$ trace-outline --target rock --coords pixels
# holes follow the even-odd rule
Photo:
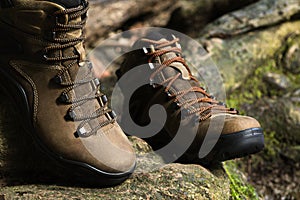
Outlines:
[[[224,171],[220,168],[214,170],[214,174],[198,165],[191,165],[171,164],[150,173],[143,173],[135,174],[121,185],[111,188],[106,188],[102,189],[96,188],[76,188],[68,186],[46,185],[39,184],[37,185],[25,185],[6,187],[0,188],[0,192],[5,199],[21,198],[32,199],[230,199],[229,182],[226,175],[224,177]]]
[[[297,17],[300,12],[300,0],[261,0],[256,3],[252,4],[247,7],[238,10],[225,15],[215,21],[211,24],[205,27],[205,29],[199,34],[207,38],[215,38],[213,37],[224,38],[244,34],[251,31],[276,25],[276,24],[284,22]]]
[[[245,112],[252,116],[256,116],[258,120],[262,123],[263,127],[266,131],[276,131],[276,136],[280,141],[284,141],[288,145],[296,144],[300,142],[300,108],[297,104],[292,102],[290,98],[286,97],[280,97],[275,99],[265,98],[257,101],[256,103],[249,107],[245,107]]]
[[[287,90],[291,85],[291,83],[289,79],[285,75],[281,74],[274,73],[270,72],[269,72],[264,75],[264,80],[268,83],[273,87],[276,89],[285,90]]]
[[[291,100],[295,103],[300,103],[300,89],[298,89],[295,91],[294,92],[292,95]]]
[[[223,79],[227,91],[231,91],[238,87],[243,83],[245,79],[253,73],[257,67],[263,65],[270,60],[274,59],[276,55],[280,57],[287,54],[286,46],[288,38],[298,33],[300,29],[300,22],[296,21],[281,23],[290,19],[300,13],[300,4],[299,0],[295,1],[291,0],[287,2],[283,0],[261,0],[244,8],[225,15],[206,26],[204,30],[199,33],[199,41],[209,53],[211,57],[218,67]],[[297,54],[296,47],[294,46],[288,56],[297,60]],[[297,41],[292,41],[290,46],[297,45]],[[296,64],[285,64],[288,66],[293,66]],[[204,62],[201,59],[198,63]],[[290,63],[295,63],[292,59]]]
[[[300,73],[300,37],[299,32],[296,32],[290,35],[286,40],[286,45],[282,48],[284,48],[282,56],[281,55],[278,59],[280,64],[285,70],[285,71],[293,73],[298,74]]]
[[[247,115],[255,117],[261,124],[264,131],[265,143],[265,148],[261,153],[254,155],[250,158],[244,158],[243,166],[247,172],[247,175],[255,187],[258,192],[262,195],[264,199],[269,199],[279,198],[284,199],[288,198],[293,199],[298,199],[300,188],[299,184],[300,178],[299,170],[300,170],[299,144],[300,140],[300,105],[292,101],[290,97],[275,96],[273,97],[263,97],[260,99],[253,99],[252,103],[240,102],[244,111]]]
[[[246,169],[248,177],[254,184],[264,199],[290,198],[295,199],[299,198],[300,187],[296,184],[300,181],[299,167],[298,148],[300,140],[300,103],[299,47],[300,23],[299,19],[300,1],[262,0],[249,6],[225,15],[208,25],[199,35],[198,41],[200,41],[218,67],[226,87],[228,104],[238,109],[244,114],[255,117],[261,124],[265,135],[265,148],[262,153],[252,156],[250,160],[246,157],[241,165]],[[200,60],[196,63],[204,62]],[[274,177],[279,177],[275,181]]]
[[[288,22],[276,26],[247,33],[230,38],[213,38],[207,39],[200,38],[199,40],[211,56],[211,57],[218,67],[223,79],[227,91],[230,91],[240,86],[248,76],[252,75],[257,67],[264,65],[275,58],[276,55],[282,53],[282,46],[285,46],[285,39],[292,33],[297,32],[300,28],[300,24],[299,20],[294,22]],[[197,62],[200,63],[204,61],[200,60]]]
[[[0,182],[1,187],[0,190],[1,198],[8,199],[20,198],[31,199],[93,199],[97,198],[104,199],[118,199],[122,198],[129,199],[145,199],[149,198],[158,199],[230,199],[230,182],[221,164],[207,169],[199,165],[167,164],[159,168],[153,168],[162,162],[159,156],[151,154],[152,150],[150,146],[142,140],[134,137],[131,138],[138,157],[137,168],[132,177],[120,185],[115,187],[102,189],[81,187],[76,183],[64,176],[65,172],[55,165],[36,148],[31,138],[23,129],[19,122],[15,120],[18,114],[18,110],[14,110],[8,98],[1,94],[0,105],[1,109],[0,116]],[[144,157],[145,154],[149,154],[146,160]]]
[[[297,146],[285,147],[287,148],[283,149],[281,153],[286,157],[296,162],[300,162],[300,147],[298,144]]]
[[[90,0],[91,6],[89,12],[89,18],[87,22],[87,47],[95,47],[99,39],[103,37],[107,37],[110,32],[116,32],[120,30],[125,30],[129,28],[133,28],[145,26],[150,26],[165,27],[191,34],[197,34],[202,29],[204,25],[227,12],[237,9],[259,0],[246,0],[242,1],[232,0],[195,1],[186,1],[173,0],[167,1],[151,0],[137,1],[133,0],[129,1],[108,1]]]
[[[95,47],[97,43],[102,38],[106,37],[113,32],[121,31],[131,28],[137,28],[143,26],[165,26],[172,12],[177,6],[177,0],[163,1],[158,0],[128,1],[99,1],[95,0],[91,2],[90,9],[88,13],[89,17],[87,23],[86,31],[87,37],[86,43],[88,47]]]
[[[210,22],[221,16],[226,13],[236,10],[259,0],[246,0],[242,1],[234,0],[220,0],[200,1],[192,0],[194,1],[182,0],[178,2],[178,7],[174,10],[168,23],[166,28],[174,29],[189,35],[189,36],[196,37],[198,36],[200,30],[201,30]]]
[[[292,122],[295,127],[295,124],[297,128],[300,128],[300,107],[295,105],[294,104],[290,110],[289,116],[290,114],[291,122]],[[296,136],[296,141],[299,142],[300,142],[300,133],[298,133],[300,132],[296,133],[295,138]],[[292,136],[291,138],[293,138]],[[298,130],[299,132],[299,129]]]

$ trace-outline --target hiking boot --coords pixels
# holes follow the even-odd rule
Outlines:
[[[239,115],[237,110],[232,108],[227,108],[225,104],[216,100],[203,88],[198,80],[192,75],[190,70],[184,59],[181,55],[181,49],[178,38],[174,37],[167,38],[159,33],[150,33],[146,37],[139,40],[133,45],[132,51],[124,55],[124,62],[120,68],[116,73],[119,79],[132,69],[139,66],[139,70],[145,67],[144,73],[139,76],[131,76],[127,78],[128,84],[119,86],[123,92],[128,89],[128,85],[139,82],[137,78],[145,76],[148,80],[147,84],[140,87],[129,97],[123,97],[129,101],[129,112],[134,122],[140,126],[146,126],[152,123],[157,123],[157,126],[162,126],[159,123],[160,119],[150,119],[149,114],[149,109],[154,105],[159,104],[163,106],[166,111],[167,117],[162,130],[155,135],[144,139],[157,151],[167,145],[177,137],[180,125],[186,136],[192,138],[186,149],[182,152],[170,153],[170,155],[162,155],[167,157],[171,155],[178,161],[186,163],[200,163],[206,165],[218,162],[241,157],[259,152],[263,149],[264,145],[263,131],[258,121],[251,117]],[[215,142],[213,148],[208,152],[200,154],[200,149],[206,136],[208,136],[207,144]],[[173,149],[183,148],[179,144],[185,142],[184,136],[177,140],[177,145]],[[122,128],[127,124],[128,117],[122,117],[120,124]]]
[[[35,140],[38,146],[48,155],[53,158],[71,174],[75,179],[85,183],[94,183],[104,187],[120,183],[131,175],[135,167],[135,153],[129,141],[117,123],[115,113],[107,107],[107,97],[100,90],[100,81],[94,77],[92,64],[87,60],[83,44],[84,37],[83,30],[86,20],[86,15],[88,8],[88,2],[84,0],[76,0],[72,1],[64,0],[2,0],[0,4],[0,55],[1,87],[14,101],[19,110],[20,122],[24,122],[24,126]]]

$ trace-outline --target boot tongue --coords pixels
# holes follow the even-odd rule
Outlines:
[[[78,6],[81,5],[85,4],[87,2],[84,0],[48,0],[48,1],[59,4],[60,5],[66,8],[73,8]]]

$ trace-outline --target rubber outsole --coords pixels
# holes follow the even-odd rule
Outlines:
[[[243,157],[260,152],[264,147],[264,137],[262,128],[251,128],[245,130],[233,133],[227,134],[222,134],[213,148],[204,158],[200,158],[199,162],[205,165],[210,165],[215,163],[224,161]]]
[[[20,116],[24,116],[19,122],[25,122],[21,124],[28,133],[29,133],[37,147],[44,153],[52,160],[56,162],[58,166],[66,170],[66,174],[70,174],[73,180],[79,184],[85,184],[91,186],[103,187],[107,187],[120,184],[121,183],[131,176],[135,168],[135,164],[131,169],[126,172],[118,173],[111,173],[103,171],[92,166],[86,163],[66,159],[55,153],[46,147],[41,141],[35,133],[31,119],[30,111],[25,91],[19,83],[15,80],[4,70],[0,68],[0,90],[4,92],[9,98],[13,100],[15,105],[20,112]],[[16,96],[12,96],[12,90]]]
[[[194,148],[188,149],[180,155],[178,155],[178,159],[175,162],[186,164],[200,164],[204,166],[210,166],[228,160],[244,157],[260,152],[264,147],[264,139],[263,130],[260,128],[251,128],[239,132],[223,135],[220,136],[215,144],[211,140],[213,147],[204,157],[200,157],[199,153],[201,145],[200,143],[197,152]],[[168,144],[172,139],[169,135],[165,129],[154,136],[150,138],[143,138],[154,150],[157,150]],[[163,159],[164,155],[161,155]]]

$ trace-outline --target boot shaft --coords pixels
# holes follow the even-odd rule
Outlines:
[[[73,54],[80,55],[81,60],[85,60],[85,54],[82,43],[83,39],[83,33],[82,29],[85,23],[86,18],[87,2],[77,2],[78,6],[70,8],[70,3],[67,8],[65,5],[70,1],[62,1],[57,0],[60,4],[53,2],[55,1],[7,0],[1,3],[0,14],[0,20],[1,40],[0,38],[1,53],[3,54],[20,53],[12,57],[33,60],[40,62],[45,61],[45,57],[60,57],[65,54]],[[57,48],[48,52],[47,46],[55,46],[64,45],[69,48]],[[75,40],[81,37],[81,41],[74,43],[74,47],[70,47],[73,45],[67,45],[65,45]],[[67,2],[64,5],[63,2]],[[10,57],[7,54],[6,57]]]

